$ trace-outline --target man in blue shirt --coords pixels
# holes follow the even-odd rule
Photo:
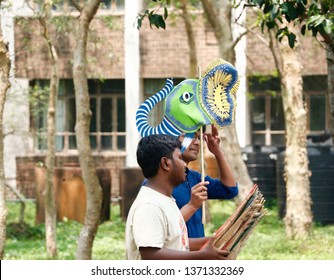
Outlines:
[[[209,176],[205,176],[204,182],[202,182],[200,173],[194,170],[187,168],[187,174],[185,182],[174,188],[172,196],[176,201],[177,205],[181,211],[183,217],[186,222],[189,238],[198,238],[205,237],[204,226],[202,222],[202,209],[203,201],[210,199],[231,199],[238,195],[238,185],[220,147],[220,139],[218,135],[218,129],[212,124],[212,134],[204,134],[204,139],[207,144],[208,149],[215,157],[217,162],[219,174],[219,178],[212,178]],[[198,131],[187,148],[182,154],[183,159],[187,165],[192,161],[197,160],[200,152],[200,132]],[[144,185],[147,179],[141,184]],[[181,142],[184,140],[180,137]]]
[[[204,139],[207,144],[208,149],[215,157],[217,162],[219,174],[219,178],[214,179],[207,175],[204,182],[202,182],[200,173],[191,169],[187,169],[186,181],[178,186],[173,191],[173,196],[177,204],[180,209],[186,223],[188,231],[188,236],[191,238],[205,237],[204,226],[202,222],[202,205],[204,200],[211,199],[231,199],[238,195],[238,186],[236,181],[220,147],[220,139],[218,135],[218,129],[212,125],[212,134],[204,134]],[[197,131],[191,143],[183,153],[182,156],[187,165],[192,161],[197,160],[200,150],[200,141],[199,137],[200,133]]]

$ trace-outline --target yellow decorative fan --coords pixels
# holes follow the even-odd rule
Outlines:
[[[200,80],[199,89],[199,97],[201,105],[206,112],[218,126],[222,127],[233,124],[234,120],[236,105],[236,93],[240,83],[237,71],[230,63],[222,59],[217,59],[209,65],[204,71]]]

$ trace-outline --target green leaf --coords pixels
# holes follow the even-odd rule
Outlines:
[[[280,23],[283,23],[282,17],[280,16],[278,16],[277,19]]]
[[[288,13],[288,8],[289,10],[288,4],[289,3],[285,2],[281,5],[281,10],[283,14],[284,12],[284,14]]]
[[[137,23],[137,29],[139,30],[141,28],[142,24],[142,18],[138,18]]]
[[[314,26],[317,26],[322,24],[324,24],[322,23],[326,21],[326,17],[324,15],[320,15],[316,21],[314,22]]]
[[[166,20],[168,16],[168,10],[165,6],[164,8],[164,19]]]
[[[272,9],[272,5],[271,4],[267,4],[267,2],[264,6],[263,11],[265,14],[269,13]]]
[[[285,18],[288,22],[291,22],[292,20],[292,18],[287,14],[286,13]]]
[[[151,15],[151,21],[154,26],[158,28],[159,28],[159,24],[158,21],[157,16],[158,15],[155,14]]]
[[[274,21],[270,21],[266,23],[266,25],[269,30],[275,27],[276,26],[276,22]]]
[[[298,16],[299,17],[303,16],[304,12],[305,14],[306,8],[303,3],[297,3],[297,8],[295,10]]]
[[[307,21],[307,24],[314,25],[316,21],[317,22],[321,17],[321,15],[313,15],[312,17],[311,15]]]
[[[160,27],[164,29],[165,29],[166,25],[165,26],[165,22],[162,16],[157,14],[150,14],[148,17],[150,24],[151,29],[153,24],[155,27],[159,29]]]
[[[164,30],[166,27],[166,25],[164,20],[162,16],[159,15],[158,20],[159,26],[163,28]]]
[[[304,25],[306,24],[302,25],[301,30],[301,34],[304,36],[306,32],[306,25]]]
[[[327,34],[331,34],[333,33],[334,25],[332,21],[328,19],[326,19],[324,26],[323,26],[325,31]]]
[[[289,22],[297,18],[297,14],[296,10],[293,5],[289,2],[284,2],[281,6],[282,13],[285,14],[288,21]]]
[[[259,0],[258,3],[259,6],[262,10],[262,6],[266,3],[265,2],[264,0]]]
[[[294,47],[296,40],[296,35],[292,33],[291,33],[287,35],[288,37],[289,44],[290,48],[294,48]]]
[[[276,33],[276,38],[280,39],[281,42],[281,40],[284,36],[288,34],[287,27],[279,29]]]
[[[308,9],[307,14],[309,18],[314,15],[318,15],[319,14],[319,10],[317,4],[315,3],[311,3]]]
[[[316,27],[311,27],[312,32],[312,36],[315,37],[316,37],[318,32],[318,28]]]
[[[263,20],[261,23],[261,32],[264,33],[264,29],[265,23]]]
[[[273,20],[277,18],[279,13],[279,7],[277,5],[273,5],[272,10],[271,8],[270,16],[271,20]]]

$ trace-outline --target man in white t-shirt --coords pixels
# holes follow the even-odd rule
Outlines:
[[[148,259],[146,260],[169,259],[228,259],[229,251],[219,250],[212,246],[212,237],[208,243],[208,238],[192,238],[188,239],[187,229],[183,217],[172,196],[173,189],[186,179],[186,163],[183,161],[181,151],[181,142],[175,137],[167,135],[151,135],[142,138],[138,144],[137,153],[137,161],[147,179],[146,184],[141,187],[136,199],[130,209],[127,219],[125,236],[126,246],[126,259],[133,260]]]

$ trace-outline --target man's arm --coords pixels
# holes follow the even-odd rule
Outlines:
[[[207,146],[209,150],[215,157],[217,162],[219,173],[219,178],[222,184],[223,184],[228,187],[234,187],[238,184],[237,183],[234,178],[232,171],[220,147],[220,139],[218,135],[218,129],[214,126],[212,124],[212,133],[210,134],[205,134],[205,140],[207,144]]]
[[[211,237],[209,242],[201,249],[196,251],[179,251],[165,248],[145,247],[140,247],[139,249],[141,256],[142,260],[216,260],[228,260],[229,251],[221,250],[214,248],[212,244],[213,240]],[[203,243],[204,239],[198,243]]]
[[[189,238],[189,243],[190,251],[195,251],[200,250],[203,246],[211,237],[204,237],[200,238]]]

